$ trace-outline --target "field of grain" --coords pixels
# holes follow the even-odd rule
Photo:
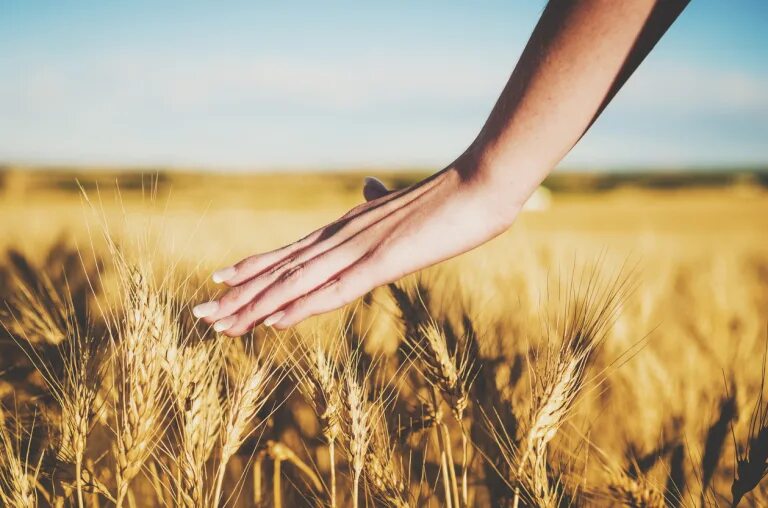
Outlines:
[[[588,178],[554,181],[548,208],[524,212],[509,232],[474,251],[374,292],[344,311],[313,319],[284,334],[262,328],[242,339],[221,338],[192,319],[189,309],[221,290],[208,280],[212,271],[252,253],[277,247],[333,220],[360,200],[361,175],[224,176],[172,173],[158,175],[18,171],[0,171],[0,316],[0,506],[544,506],[768,506],[768,404],[763,397],[768,333],[768,194],[760,177],[638,185]],[[383,179],[394,186],[407,184],[414,176],[390,174]]]

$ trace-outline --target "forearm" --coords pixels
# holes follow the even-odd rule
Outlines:
[[[338,308],[375,287],[474,248],[505,230],[531,192],[576,142],[684,6],[686,0],[594,0],[554,0],[547,6],[518,64],[479,136],[466,152],[444,170],[408,188],[390,192],[382,184],[366,190],[367,203],[361,204],[334,222],[289,245],[267,253],[254,255],[216,273],[215,279],[232,287],[220,299],[196,306],[194,313],[229,335],[239,335],[261,322],[283,329],[313,315]]]
[[[686,0],[664,0],[659,4],[653,0],[614,1],[610,0],[555,0],[548,4],[507,84],[478,137],[460,161],[460,170],[469,179],[489,183],[492,188],[498,189],[508,206],[521,205],[545,177],[573,146],[686,5]]]

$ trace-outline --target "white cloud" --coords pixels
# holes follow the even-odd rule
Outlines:
[[[346,57],[313,58],[288,52],[283,56],[260,54],[256,56],[117,52],[71,61],[0,60],[0,150],[0,158],[128,163],[165,163],[243,166],[258,165],[441,164],[458,154],[477,132],[511,71],[502,62],[512,62],[510,56],[443,53],[438,48],[431,52],[396,53],[354,52]],[[637,118],[685,122],[702,113],[723,114],[731,120],[768,114],[768,77],[761,74],[649,61],[630,81],[570,160],[577,164],[668,161],[710,157],[694,124],[686,138],[635,122]],[[727,158],[729,146],[757,160],[766,152],[749,139],[730,138],[726,124],[716,148]]]
[[[739,113],[759,111],[768,112],[768,75],[711,67],[693,66],[678,62],[644,66],[640,67],[621,92],[618,101],[622,108],[637,110],[656,110],[671,111],[676,113],[702,111]]]
[[[64,104],[75,104],[88,110],[94,102],[112,105],[117,108],[129,108],[132,102],[169,107],[184,112],[230,104],[270,102],[329,110],[353,110],[373,105],[417,100],[459,102],[493,97],[503,87],[508,71],[489,61],[440,55],[363,55],[347,61],[337,59],[320,61],[301,58],[260,55],[253,58],[223,55],[184,56],[172,55],[116,54],[90,61],[58,62],[41,67],[32,62],[25,66],[5,69],[3,81],[0,85],[0,104],[23,104],[32,109],[55,111]]]

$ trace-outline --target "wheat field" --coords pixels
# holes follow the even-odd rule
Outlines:
[[[523,212],[510,231],[479,249],[370,293],[346,309],[308,321],[285,333],[261,327],[240,340],[221,337],[192,319],[190,308],[221,291],[209,281],[210,272],[252,253],[280,246],[339,216],[360,200],[361,175],[236,175],[39,172],[6,170],[0,173],[0,298],[0,506],[332,506],[507,506],[511,507],[612,506],[768,506],[768,404],[764,387],[768,330],[768,192],[757,178],[667,188],[645,185],[600,185],[588,177],[561,191],[556,184],[548,208]],[[414,175],[389,174],[383,179],[394,186],[407,184]]]

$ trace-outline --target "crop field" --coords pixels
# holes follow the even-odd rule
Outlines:
[[[0,506],[277,506],[346,506],[673,507],[768,506],[768,405],[765,372],[768,347],[768,191],[764,174],[689,177],[564,175],[549,179],[536,207],[524,211],[509,231],[474,251],[374,291],[346,309],[312,319],[285,333],[262,327],[237,340],[218,335],[192,318],[190,309],[222,290],[210,281],[211,272],[253,253],[279,247],[338,217],[361,200],[362,174],[217,175],[174,172],[142,175],[133,172],[19,171],[4,169],[0,181]],[[417,177],[393,172],[381,178],[393,186],[406,185]]]

